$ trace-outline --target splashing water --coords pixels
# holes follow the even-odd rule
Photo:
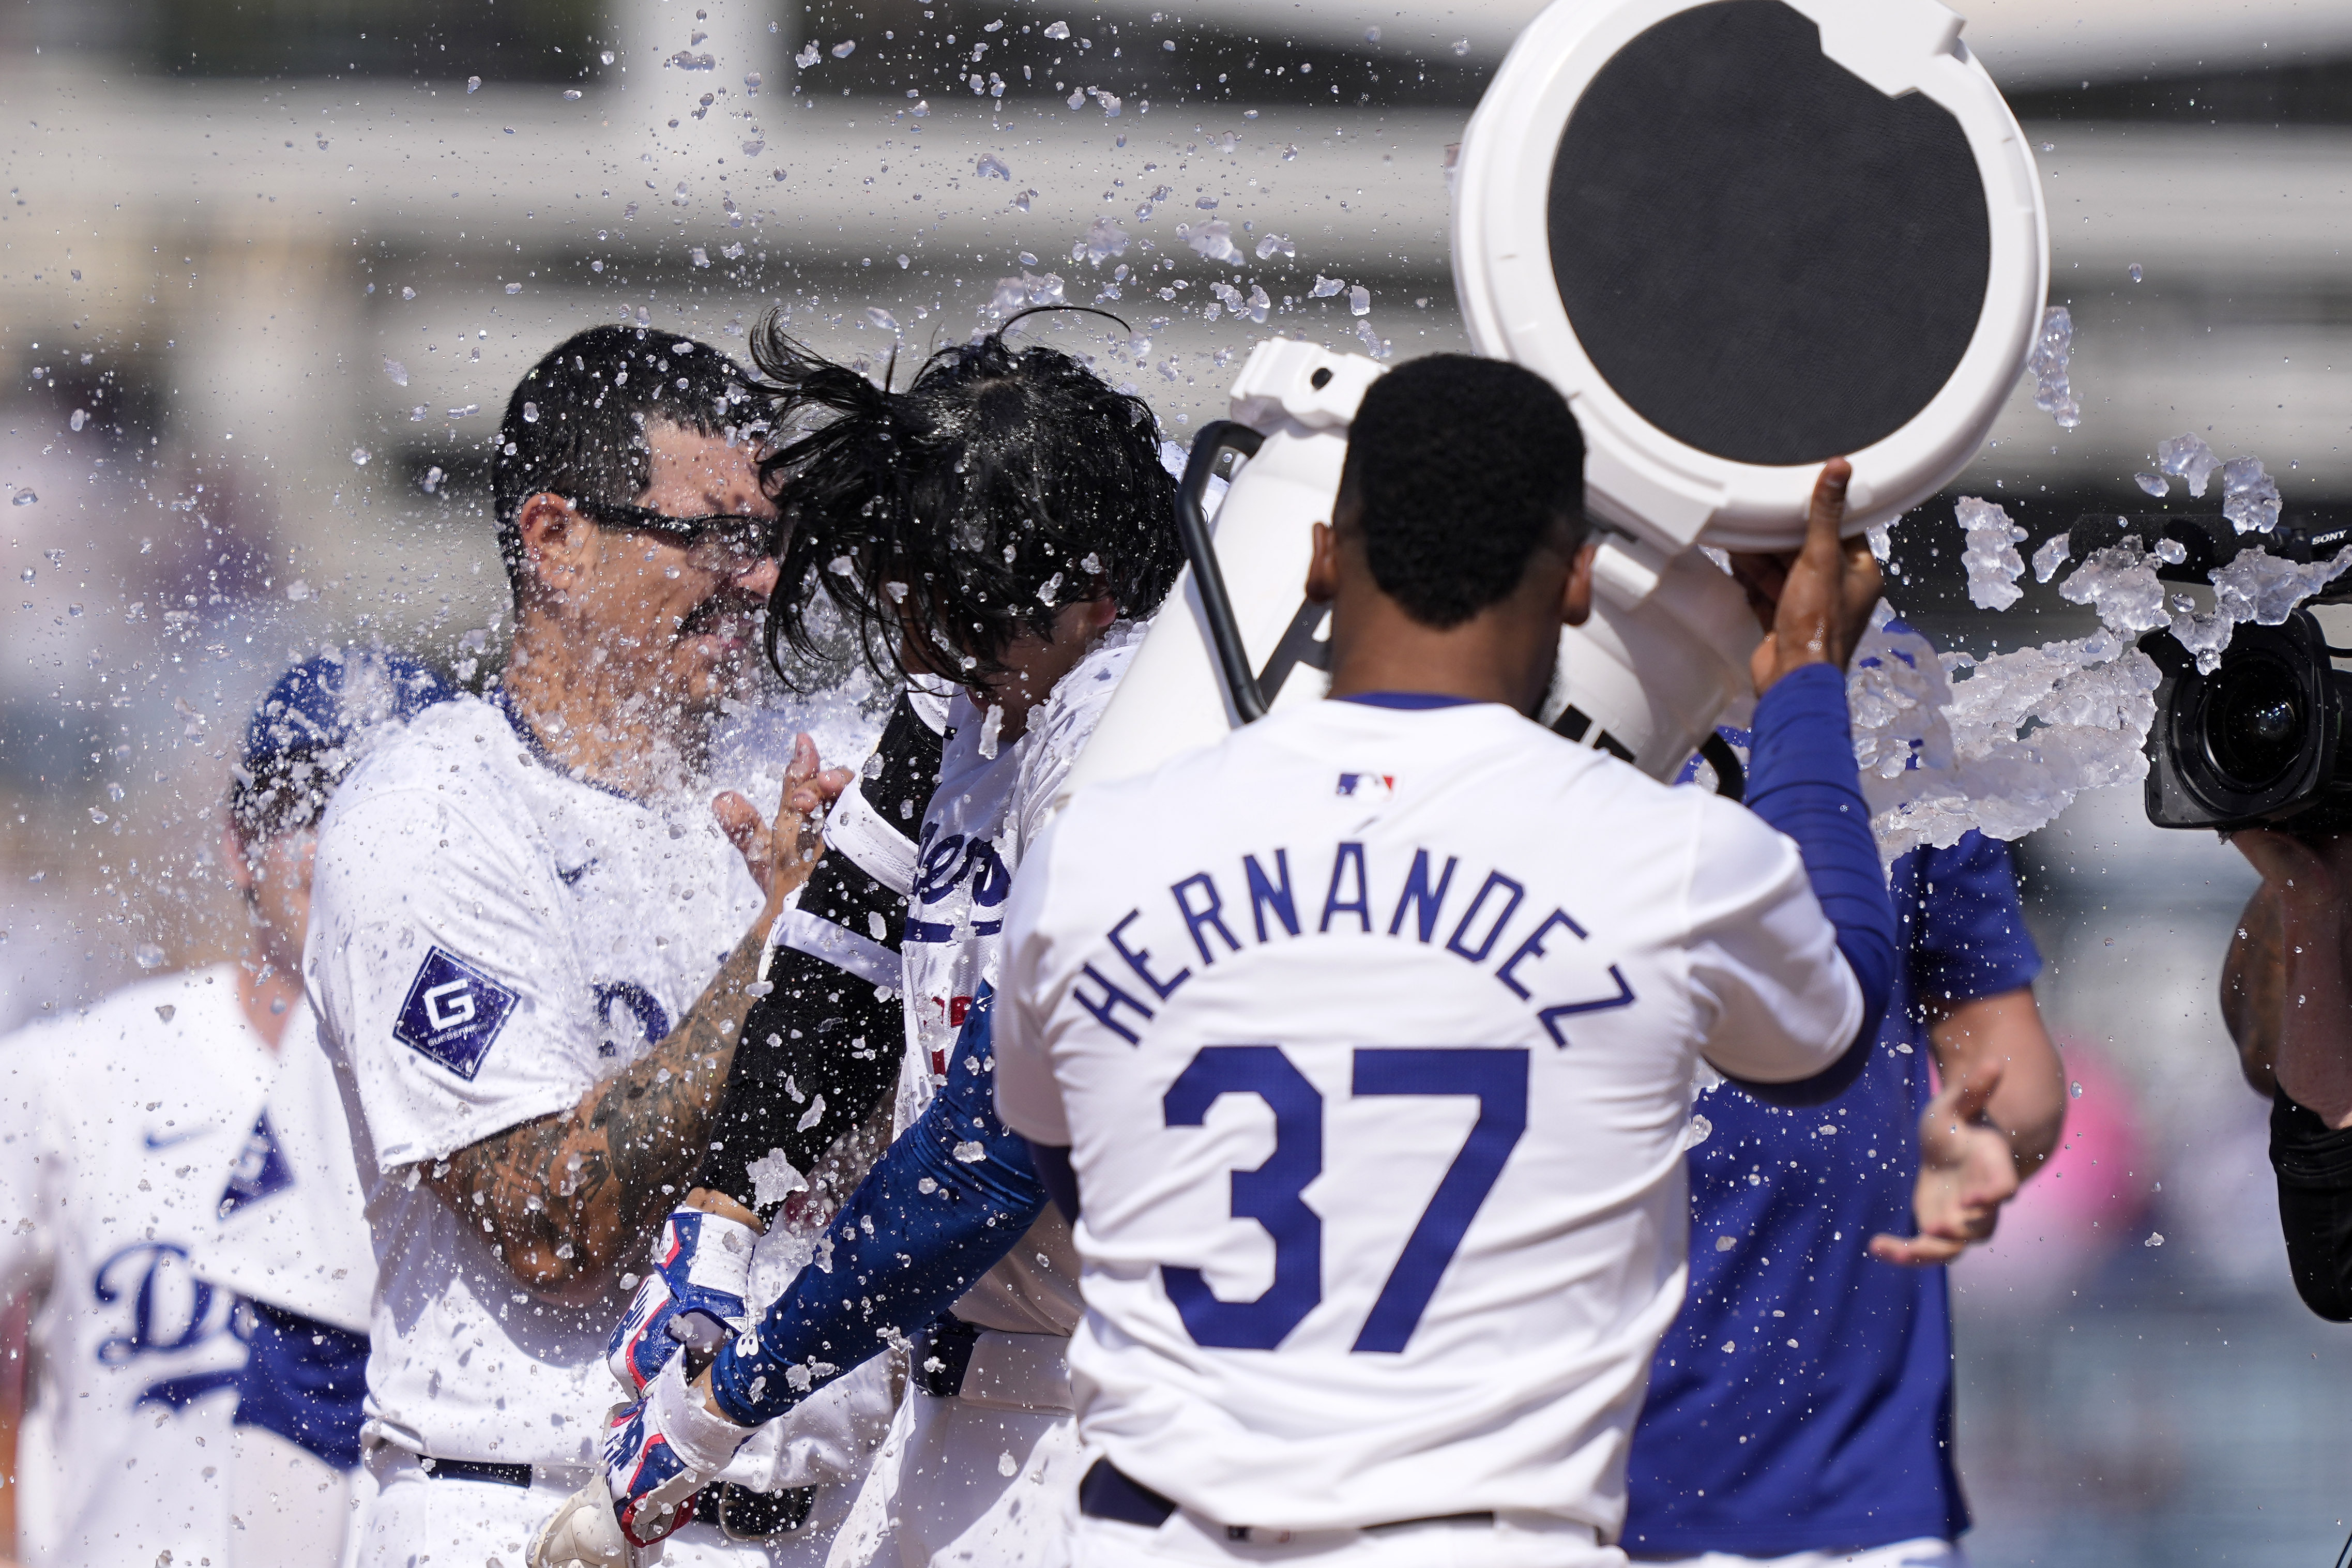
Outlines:
[[[1239,262],[1244,258],[1233,243],[1230,223],[1223,219],[1213,219],[1199,225],[1178,225],[1177,236],[1207,259],[1221,262]]]
[[[1086,233],[1074,245],[1071,256],[1073,261],[1083,259],[1098,268],[1105,259],[1124,256],[1130,243],[1130,236],[1115,219],[1106,216],[1094,219]]]
[[[2073,331],[2070,313],[2065,307],[2051,307],[2047,310],[2026,367],[2036,376],[2035,407],[2052,415],[2062,429],[2073,430],[2081,424],[2081,409],[2071,391],[2068,375]]]
[[[1959,498],[1955,514],[1966,538],[1963,557],[1971,602],[1980,609],[2005,610],[2023,596],[2016,582],[2026,568],[2014,545],[2027,537],[2024,529],[2015,527],[2002,507],[1974,497]]]

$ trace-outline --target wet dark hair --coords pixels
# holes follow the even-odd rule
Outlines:
[[[814,354],[771,317],[754,335],[751,350],[778,433],[805,432],[773,447],[761,466],[762,486],[778,506],[786,541],[767,620],[768,656],[789,685],[786,648],[804,665],[823,664],[838,646],[812,618],[822,600],[840,614],[869,665],[884,676],[899,674],[902,625],[962,685],[1000,672],[1003,650],[1024,632],[1051,639],[1055,612],[1071,603],[1108,595],[1122,616],[1148,616],[1163,601],[1183,561],[1172,514],[1174,481],[1160,462],[1160,427],[1146,402],[1114,390],[1071,356],[1041,345],[1009,346],[1001,331],[932,354],[901,392]]]
[[[648,422],[667,423],[709,436],[740,432],[751,442],[765,432],[749,375],[729,356],[698,340],[647,328],[607,324],[577,333],[549,352],[520,380],[506,408],[492,470],[498,544],[511,586],[519,588],[522,552],[518,526],[520,508],[530,496],[546,491],[575,500],[633,504],[651,485],[650,455],[642,432]]]
[[[1405,362],[1371,384],[1352,423],[1339,491],[1343,510],[1351,503],[1374,580],[1416,621],[1440,631],[1459,624],[1515,591],[1534,552],[1543,545],[1573,555],[1588,532],[1582,502],[1584,445],[1579,425],[1560,393],[1543,378],[1518,365],[1462,355],[1433,355]]]

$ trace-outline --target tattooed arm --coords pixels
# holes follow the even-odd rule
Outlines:
[[[722,797],[714,808],[768,895],[761,913],[697,1001],[664,1040],[637,1061],[590,1088],[571,1110],[508,1127],[423,1168],[427,1185],[459,1215],[479,1222],[514,1278],[531,1290],[562,1300],[588,1300],[602,1292],[614,1266],[645,1240],[703,1161],[712,1121],[757,985],[766,938],[788,895],[806,881],[819,853],[818,817],[849,779],[845,769],[819,773],[814,745],[799,737],[772,835],[740,796]]]
[[[453,1210],[478,1218],[509,1271],[527,1288],[562,1299],[591,1299],[601,1291],[617,1262],[646,1239],[700,1164],[758,972],[772,906],[756,922],[695,1005],[657,1047],[617,1074],[593,1086],[572,1110],[509,1128],[425,1167],[425,1180]]]

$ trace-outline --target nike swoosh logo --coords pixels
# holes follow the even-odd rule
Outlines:
[[[152,1129],[142,1134],[146,1148],[152,1151],[160,1151],[191,1140],[207,1135],[213,1129],[202,1128],[172,1135],[159,1139]]]

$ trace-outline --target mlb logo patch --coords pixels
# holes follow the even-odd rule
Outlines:
[[[1343,772],[1339,774],[1336,793],[1338,797],[1363,799],[1384,799],[1392,794],[1394,787],[1393,776],[1370,773]]]
[[[429,948],[394,1028],[394,1036],[413,1050],[471,1082],[499,1031],[517,1004],[516,994],[436,946]]]

